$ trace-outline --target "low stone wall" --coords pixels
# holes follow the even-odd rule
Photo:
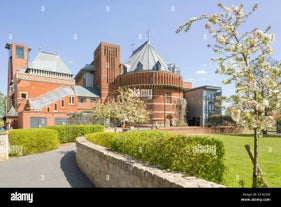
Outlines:
[[[83,137],[78,137],[76,140],[76,161],[81,171],[98,187],[116,187],[120,188],[124,187],[133,188],[150,188],[148,187],[157,188],[221,188],[225,186],[219,184],[179,173],[174,173],[154,167],[145,163],[132,159],[125,155],[113,152],[106,148],[89,142]]]
[[[8,133],[7,131],[2,131],[4,132],[0,132],[0,161],[3,161],[8,159],[9,158],[8,154],[9,150]]]

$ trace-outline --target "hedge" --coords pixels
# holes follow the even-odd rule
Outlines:
[[[96,144],[102,146],[109,148],[111,148],[111,144],[113,139],[117,134],[113,132],[97,132],[95,133],[88,134],[87,133],[86,138],[88,141]]]
[[[155,131],[129,131],[131,132],[121,133],[113,138],[111,148],[113,150],[150,163],[166,169],[170,169],[170,170],[184,173],[188,175],[193,176],[218,183],[223,183],[223,176],[226,168],[224,164],[224,155],[225,153],[224,146],[221,140],[198,136],[191,136],[179,135]]]
[[[57,131],[58,132],[58,136],[60,143],[75,142],[76,138],[90,133],[97,132],[103,132],[104,130],[104,126],[98,125],[57,125],[53,126],[47,126],[43,128],[49,129],[53,129]]]
[[[37,128],[35,129],[18,129],[10,130],[8,134],[9,139],[10,149],[16,149],[14,148],[21,149],[16,152],[17,153],[10,151],[10,156],[15,155],[13,156],[20,155],[27,155],[39,153],[49,151],[58,148],[59,144],[58,134],[57,131],[49,129]]]

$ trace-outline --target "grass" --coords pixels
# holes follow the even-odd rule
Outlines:
[[[252,179],[253,165],[244,145],[248,144],[251,146],[251,150],[253,153],[253,143],[254,139],[253,135],[230,135],[216,134],[207,136],[215,138],[222,140],[224,144],[225,148],[225,164],[227,168],[224,181],[224,185],[235,188],[246,187],[246,188],[251,187],[252,183]],[[263,172],[263,178],[271,188],[281,188],[281,136],[272,136],[268,135],[259,139],[258,144],[258,153],[259,165]],[[242,180],[244,181],[244,187],[238,182]]]

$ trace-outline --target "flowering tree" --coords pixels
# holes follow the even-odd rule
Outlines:
[[[231,108],[231,116],[240,126],[249,128],[254,130],[254,154],[253,177],[253,182],[252,187],[257,187],[259,177],[258,164],[258,138],[262,137],[262,132],[271,127],[274,122],[280,117],[281,99],[281,90],[280,77],[281,75],[280,64],[273,64],[267,59],[273,52],[270,45],[274,40],[274,34],[268,34],[270,26],[263,31],[259,29],[255,28],[250,31],[245,32],[241,32],[241,25],[245,23],[247,18],[257,9],[258,4],[254,5],[250,12],[246,13],[243,12],[243,4],[236,6],[228,7],[219,2],[218,6],[222,12],[218,14],[213,14],[209,16],[202,14],[201,16],[192,18],[178,28],[177,33],[183,30],[187,32],[193,23],[200,20],[206,20],[205,27],[216,42],[209,46],[218,56],[211,59],[219,65],[215,73],[226,75],[227,78],[222,82],[225,84],[235,84],[235,94],[229,97],[224,97],[224,101],[231,101],[235,104]]]
[[[147,114],[146,107],[144,103],[140,98],[140,94],[139,90],[135,89],[128,88],[122,89],[124,88],[119,88],[118,91],[118,95],[116,99],[109,99],[105,104],[97,103],[94,109],[94,113],[97,118],[101,119],[105,124],[105,120],[111,119],[110,120],[116,125],[117,121],[128,122],[126,123],[132,124],[137,123],[141,123],[147,120]]]
[[[118,116],[119,120],[121,120],[130,124],[138,123],[142,123],[148,119],[148,114],[143,100],[141,100],[140,95],[140,90],[133,88],[135,89],[127,88],[119,88],[118,90],[119,94],[117,97],[116,101],[119,107],[120,114],[119,112]]]

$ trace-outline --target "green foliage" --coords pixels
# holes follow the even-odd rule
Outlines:
[[[119,93],[115,99],[111,99],[107,100],[105,104],[98,103],[95,105],[94,112],[94,119],[105,124],[106,120],[110,120],[115,126],[119,120],[126,123],[131,124],[141,123],[145,122],[148,118],[148,113],[146,109],[146,106],[144,102],[140,97],[140,92],[138,89],[124,88],[118,88],[118,93]]]
[[[16,146],[21,148],[22,150],[21,154],[24,155],[34,154],[48,151],[56,149],[59,145],[59,142],[58,135],[57,131],[49,129],[37,128],[35,129],[16,129],[9,131],[8,135],[9,139],[10,146]]]
[[[208,123],[212,124],[211,125],[211,126],[215,126],[220,125],[225,126],[236,125],[235,121],[231,118],[231,115],[226,115],[215,114],[211,115],[208,119]]]
[[[3,118],[6,112],[6,108],[7,96],[5,96],[0,90],[0,118]]]
[[[112,150],[114,150],[141,160],[145,161],[163,168],[185,173],[189,175],[194,176],[218,183],[222,183],[225,167],[224,162],[224,147],[221,141],[211,138],[179,135],[155,131],[132,131],[115,136],[112,143]]]
[[[102,132],[104,131],[104,127],[100,125],[58,125],[54,126],[47,126],[43,128],[52,129],[57,130],[60,143],[75,142],[76,138],[80,136],[95,132]]]
[[[111,144],[113,139],[117,134],[113,132],[94,132],[96,133],[91,133],[86,135],[86,139],[90,142],[95,143],[95,144],[109,148],[111,147]]]

